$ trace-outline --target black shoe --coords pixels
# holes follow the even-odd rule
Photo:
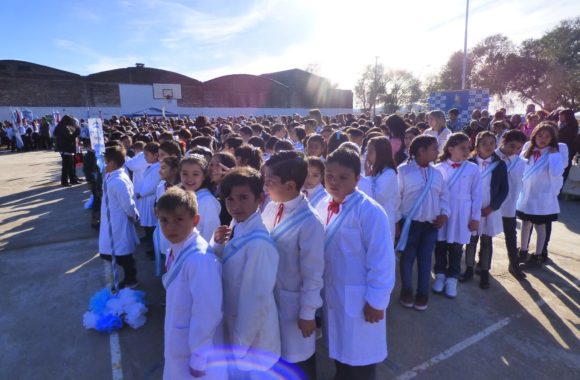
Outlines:
[[[407,308],[413,308],[414,306],[413,291],[409,289],[401,289],[400,299],[399,300],[402,306],[406,307]]]
[[[489,278],[489,271],[487,270],[482,270],[480,276],[480,282],[479,287],[484,290],[489,288],[490,287]]]
[[[428,305],[428,295],[418,294],[417,294],[415,298],[414,305],[414,309],[419,311],[423,311],[427,309]]]
[[[540,261],[541,259],[541,263],[545,263],[549,261],[548,254],[548,252],[547,251],[543,251],[541,254]]]
[[[519,249],[518,257],[519,261],[519,263],[525,263],[527,260],[529,256],[528,250],[523,250]]]
[[[481,270],[479,262],[477,262],[474,269],[474,274],[479,276],[481,274]]]
[[[460,275],[459,282],[467,282],[472,280],[474,273],[473,267],[467,267],[464,273]]]
[[[70,187],[73,186],[69,183],[61,183],[61,186],[64,187]]]
[[[513,275],[519,282],[527,277],[520,267],[516,262],[510,262],[508,269],[509,273]]]
[[[530,270],[541,268],[542,264],[541,257],[540,255],[530,255],[527,260],[522,266],[523,269]]]

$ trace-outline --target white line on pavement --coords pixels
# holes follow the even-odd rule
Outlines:
[[[493,324],[481,331],[473,335],[426,361],[403,373],[395,378],[397,380],[410,380],[438,363],[445,360],[469,347],[511,323],[512,320],[520,317],[525,313],[518,313],[510,317],[507,317]],[[561,296],[573,289],[566,287],[562,287],[561,290],[562,293],[551,297],[543,298],[535,302],[536,306],[541,307],[545,305],[547,301],[556,298],[561,298]],[[577,280],[572,283],[577,286],[580,282],[580,280]]]
[[[109,341],[111,356],[112,380],[123,380],[122,358],[120,342],[118,333],[114,330],[109,336]],[[110,287],[112,286],[111,279],[111,264],[106,261],[104,262],[105,268],[105,272],[106,286]]]

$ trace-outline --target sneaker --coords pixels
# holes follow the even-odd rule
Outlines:
[[[414,301],[412,293],[412,290],[406,289],[401,289],[400,299],[399,300],[402,306],[406,307],[407,308],[413,308],[414,306]]]
[[[428,305],[428,295],[418,294],[417,294],[414,301],[414,309],[419,311],[423,311],[427,309]]]
[[[458,280],[455,278],[447,278],[445,282],[445,294],[447,298],[456,298],[457,294],[457,284]]]
[[[467,267],[465,271],[460,277],[459,281],[462,282],[467,282],[473,279],[474,271],[473,267]]]
[[[481,273],[480,282],[479,287],[484,290],[489,289],[490,285],[489,280],[489,271],[487,270],[482,270]]]
[[[432,287],[432,291],[435,293],[439,294],[443,292],[445,286],[445,282],[446,278],[445,274],[439,273],[440,274],[436,274],[436,277]]]

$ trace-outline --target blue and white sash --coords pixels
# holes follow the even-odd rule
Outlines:
[[[405,217],[405,222],[401,231],[400,237],[397,245],[396,250],[402,252],[405,248],[407,244],[409,234],[412,221],[419,209],[421,205],[424,201],[431,188],[433,182],[434,176],[434,169],[429,165],[428,173],[428,177],[427,182],[421,193],[415,202],[409,213]]]
[[[355,192],[353,196],[345,203],[342,206],[342,210],[340,210],[338,215],[327,227],[325,234],[325,244],[324,246],[326,251],[328,245],[331,241],[343,222],[346,217],[350,212],[364,197],[360,192]]]
[[[320,187],[318,191],[314,194],[313,194],[311,199],[309,201],[312,206],[315,207],[327,194],[324,188],[325,187]]]
[[[271,237],[269,233],[265,231],[256,231],[248,235],[237,238],[235,238],[227,243],[224,250],[224,254],[221,262],[225,265],[227,261],[233,257],[237,253],[248,243],[253,240],[261,240],[265,241],[269,243],[275,248],[276,248],[275,244]]]
[[[512,162],[511,160],[509,166],[507,166],[507,172],[509,173],[514,169],[518,162],[518,158],[517,156],[515,157],[514,158]]]
[[[448,182],[448,188],[451,189],[459,179],[464,171],[467,165],[467,161],[464,161],[458,169],[454,171]]]
[[[498,160],[488,165],[481,174],[481,179],[485,178],[492,173],[493,170],[498,166],[500,161]]]
[[[524,181],[530,177],[533,174],[541,169],[548,164],[549,154],[549,152],[545,152],[534,164],[530,165],[528,160],[528,164],[523,175],[522,181]]]
[[[170,270],[162,276],[162,282],[166,290],[168,289],[171,284],[175,279],[181,270],[182,267],[187,258],[191,255],[199,252],[196,246],[197,240],[196,240],[181,250],[180,254],[171,266]]]
[[[156,225],[153,235],[153,241],[155,257],[155,273],[157,277],[161,276],[162,271],[161,268],[161,235],[162,233],[159,224]]]
[[[286,218],[273,229],[270,233],[271,237],[276,241],[282,237],[286,233],[301,223],[311,215],[312,215],[312,211],[307,204],[304,209],[296,212]]]
[[[196,198],[198,202],[212,195],[210,191],[204,188],[205,189],[200,189],[196,191]]]

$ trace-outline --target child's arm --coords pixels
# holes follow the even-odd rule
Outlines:
[[[561,177],[564,170],[564,166],[561,154],[553,148],[549,152],[548,160],[548,164],[549,172],[550,176],[555,177]],[[567,164],[567,159],[566,162]]]
[[[509,183],[508,178],[507,167],[504,161],[499,161],[499,165],[495,170],[498,172],[497,177],[499,181],[499,191],[494,199],[491,199],[490,206],[494,212],[495,211],[498,210],[507,197],[509,190]]]
[[[138,213],[135,202],[132,196],[133,194],[131,187],[123,181],[118,181],[112,182],[112,186],[107,190],[113,192],[112,194],[116,199],[123,211],[130,219],[134,221],[138,220]]]
[[[276,249],[268,243],[257,240],[249,243],[243,248],[246,254],[246,259],[240,287],[238,310],[233,333],[233,344],[240,347],[233,354],[238,358],[243,358],[252,344],[260,330],[264,328],[264,321],[268,313],[276,312],[276,310],[269,310],[268,303],[272,298],[276,280],[279,258]]]
[[[439,208],[440,206],[439,214],[436,218],[434,222],[434,228],[441,228],[446,222],[450,213],[450,195],[448,187],[441,174],[439,171],[434,171],[433,175],[437,175],[440,179],[441,183],[439,198]]]
[[[213,338],[216,330],[220,324],[222,319],[222,300],[223,296],[221,278],[221,269],[219,264],[216,259],[209,255],[197,257],[194,262],[188,263],[186,276],[188,280],[190,297],[193,301],[191,305],[191,314],[189,326],[189,336],[188,338],[190,353],[189,363],[190,371],[202,375],[205,370],[207,363],[207,353],[211,350],[207,350],[213,345]]]
[[[395,218],[394,222],[398,222],[400,218],[400,214],[399,210],[400,206],[400,195],[399,190],[398,177],[395,172],[389,169],[385,169],[387,171],[378,177],[376,185],[376,201],[385,208],[386,211],[389,218]]]
[[[386,309],[389,303],[390,295],[395,283],[395,258],[393,244],[390,234],[385,233],[385,228],[388,224],[388,218],[382,209],[374,207],[364,207],[361,209],[360,220],[364,246],[366,251],[366,288],[365,300],[373,309],[382,311]]]
[[[480,221],[481,217],[482,201],[482,187],[481,176],[479,172],[474,172],[473,179],[471,186],[471,212],[470,221]]]
[[[324,228],[322,223],[316,218],[310,218],[301,230],[299,236],[299,256],[300,272],[302,280],[300,303],[299,319],[305,321],[315,321],[315,311],[322,306],[321,290],[323,286],[324,258]]]

